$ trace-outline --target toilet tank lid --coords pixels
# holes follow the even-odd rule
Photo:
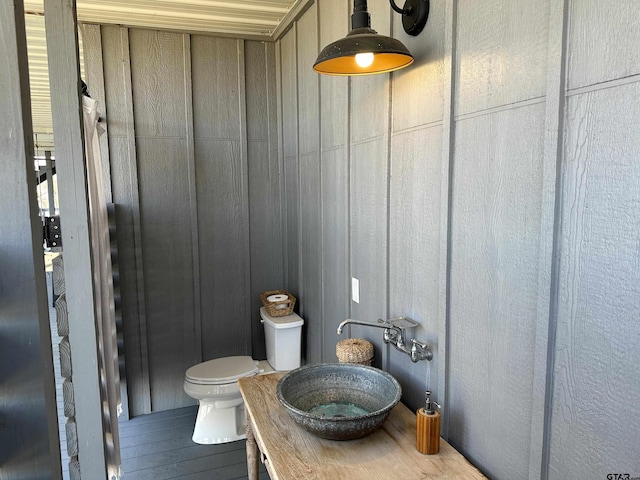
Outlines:
[[[265,307],[260,307],[260,314],[262,321],[273,327],[277,329],[283,329],[292,328],[300,326],[304,324],[304,320],[295,313],[289,315],[277,317],[271,316],[267,311]]]
[[[249,356],[230,356],[209,360],[191,367],[186,372],[186,376],[187,380],[202,384],[221,384],[232,383],[243,377],[252,376],[259,372],[258,364]]]

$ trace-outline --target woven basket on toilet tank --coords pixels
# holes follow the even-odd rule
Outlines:
[[[284,316],[292,314],[295,306],[296,298],[289,292],[282,290],[276,290],[263,292],[260,295],[261,300],[269,315],[276,317]],[[273,302],[268,300],[269,297],[274,295],[283,295],[287,297],[286,299]]]

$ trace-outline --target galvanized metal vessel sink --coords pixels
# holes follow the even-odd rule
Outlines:
[[[358,364],[342,363],[328,363],[303,366],[288,373],[279,381],[276,391],[277,398],[286,409],[293,420],[306,430],[320,437],[333,440],[349,440],[363,437],[371,433],[381,426],[401,397],[401,387],[395,378],[389,374],[376,368]]]

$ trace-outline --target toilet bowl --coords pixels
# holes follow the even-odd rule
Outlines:
[[[213,444],[230,442],[246,438],[244,404],[238,386],[237,379],[272,370],[267,362],[258,362],[247,356],[233,356],[215,359],[194,366],[186,371],[184,383],[184,390],[186,394],[199,401],[199,408],[192,438],[194,442],[201,444]]]
[[[257,361],[248,356],[233,356],[214,359],[190,367],[185,373],[184,386],[185,393],[200,402],[192,439],[196,444],[216,444],[230,442],[246,438],[246,427],[244,403],[237,384],[238,379],[277,370],[290,370],[300,366],[301,335],[303,320],[295,314],[279,317],[271,317],[263,307],[260,312],[265,329],[266,347],[268,361]]]

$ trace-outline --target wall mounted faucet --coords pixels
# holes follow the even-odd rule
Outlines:
[[[415,363],[421,360],[426,360],[431,361],[433,357],[433,353],[427,344],[419,341],[414,338],[410,339],[411,347],[408,347],[405,342],[404,333],[404,329],[416,327],[420,324],[407,317],[398,317],[393,319],[385,320],[380,319],[376,322],[370,322],[353,319],[347,319],[340,323],[337,329],[337,334],[341,334],[345,325],[350,324],[380,328],[384,329],[383,336],[383,340],[385,344],[391,344],[398,350],[410,356],[411,360]]]

